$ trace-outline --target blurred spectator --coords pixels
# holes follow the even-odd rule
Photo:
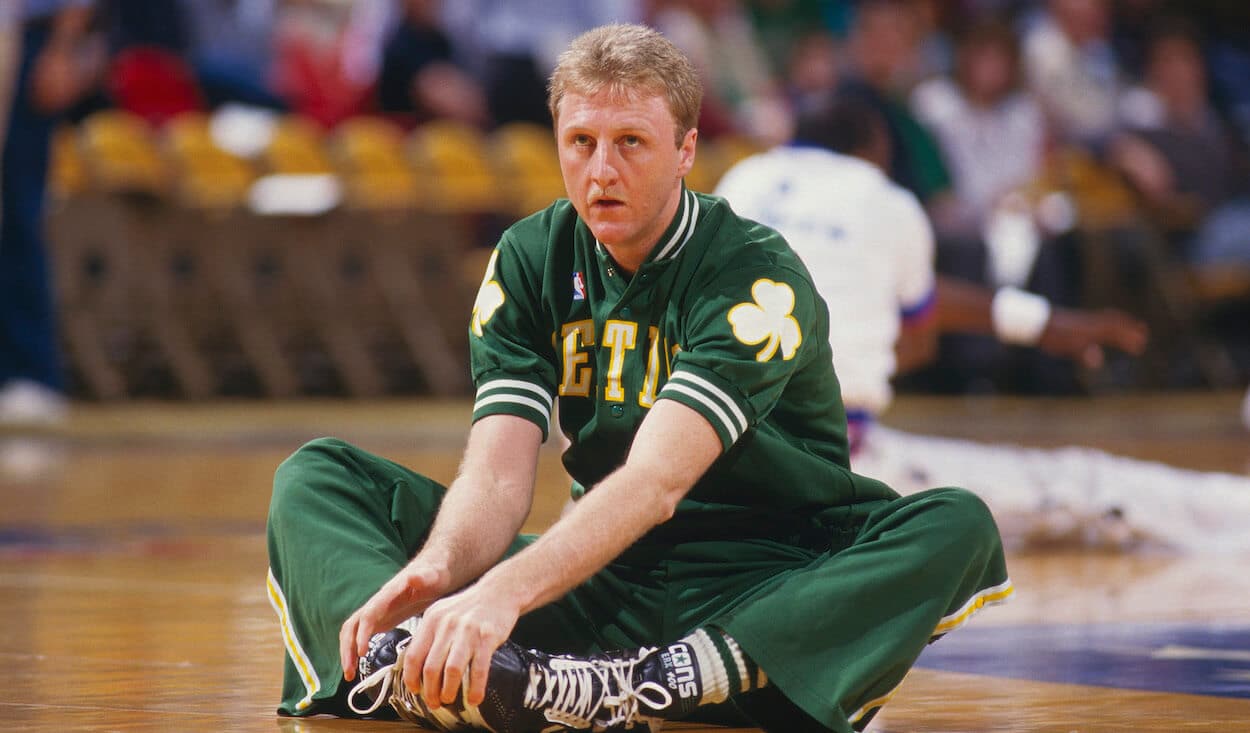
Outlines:
[[[382,55],[383,44],[392,20],[393,4],[387,0],[287,0],[281,6],[276,30],[275,89],[292,110],[330,127],[349,117],[370,111]]]
[[[136,45],[118,51],[109,65],[107,89],[113,105],[143,118],[155,126],[159,126],[182,113],[204,109],[204,104],[201,93],[192,69],[182,56],[172,51],[152,45]]]
[[[274,90],[274,44],[280,0],[179,0],[190,32],[187,54],[208,106],[215,107],[231,102],[278,110],[284,109],[286,104]]]
[[[1220,3],[1205,7],[1206,33],[1204,50],[1210,63],[1209,68],[1214,95],[1237,128],[1244,143],[1250,145],[1250,5],[1243,3]]]
[[[885,117],[889,130],[892,154],[888,172],[893,180],[911,191],[932,211],[943,205],[950,195],[951,179],[936,142],[912,114],[906,103],[906,96],[916,79],[919,20],[914,5],[907,0],[864,0],[857,9],[849,40],[851,69],[839,87],[839,93],[868,103]]]
[[[991,286],[1028,287],[1060,303],[1068,300],[1067,293],[1051,281],[1065,279],[1062,250],[1046,247],[1033,221],[1029,201],[1021,192],[1042,175],[1046,132],[1041,108],[1021,83],[1017,37],[1011,27],[991,19],[970,24],[959,36],[953,74],[925,81],[914,90],[911,104],[918,118],[933,132],[952,175],[955,193],[929,208],[938,238],[938,265],[940,272]],[[952,382],[965,378],[992,381],[996,365],[1010,363],[1014,371],[1029,368],[1030,378],[1053,385],[1070,380],[1070,372],[1063,366],[1038,354],[1008,353],[990,339],[977,335],[953,334],[943,337],[939,367],[932,372]]]
[[[96,3],[97,17],[105,28],[111,49],[117,51],[136,46],[158,47],[177,54],[184,54],[190,46],[192,29],[183,4],[178,2],[166,2],[154,3],[149,0],[100,0]]]
[[[912,0],[864,0],[856,6],[848,36],[849,46],[857,76],[878,89],[895,95],[907,93],[924,76],[920,53],[923,20],[917,3]]]
[[[809,100],[827,97],[836,90],[839,80],[841,62],[837,43],[833,35],[822,30],[798,36],[793,40],[785,68],[784,83],[792,106],[799,107]]]
[[[1023,44],[1024,67],[1030,86],[1038,96],[1050,123],[1061,141],[1096,148],[1101,145],[1114,128],[1118,97],[1121,85],[1120,70],[1109,39],[1109,8],[1107,0],[1049,0],[1045,11],[1026,32]]]
[[[960,17],[956,5],[946,0],[911,0],[915,19],[913,26],[916,48],[912,72],[917,83],[932,77],[951,73],[953,64],[954,43],[948,29],[957,25]],[[984,16],[969,16],[969,20]]]
[[[451,40],[443,28],[438,0],[404,0],[403,18],[385,46],[378,88],[378,100],[383,112],[402,114],[410,122],[420,122],[434,118],[447,118],[478,126],[486,126],[488,113],[484,92],[476,80],[457,65]]]
[[[1176,17],[1179,4],[1176,0],[1117,0],[1111,4],[1109,23],[1109,40],[1122,75],[1129,79],[1140,79],[1144,74],[1148,46],[1160,17]]]
[[[22,44],[3,147],[2,222],[0,229],[0,422],[38,422],[58,419],[65,412],[64,383],[53,293],[42,231],[50,136],[59,115],[96,81],[104,60],[103,41],[93,41],[88,32],[93,10],[89,2],[67,0],[62,2],[28,0],[23,6]]]
[[[953,76],[930,79],[917,87],[912,96],[912,108],[923,124],[935,135],[953,178],[955,194],[951,204],[935,213],[934,224],[940,238],[979,238],[992,210],[1011,192],[1024,188],[1037,179],[1042,171],[1046,128],[1039,105],[1021,85],[1017,39],[1010,26],[987,20],[971,27],[960,36]]]
[[[854,4],[853,0],[751,0],[747,5],[760,47],[775,72],[780,73],[791,65],[796,40],[814,36],[843,37],[849,27]]]
[[[156,126],[185,111],[203,109],[203,99],[186,54],[189,47],[191,28],[182,5],[176,2],[152,3],[141,0],[97,0],[96,21],[108,39],[110,55],[103,84],[84,102],[76,106],[70,116],[77,119],[105,107],[116,107],[140,116]]]
[[[1124,173],[1159,224],[1180,239],[1200,228],[1200,234],[1187,255],[1194,260],[1205,262],[1232,260],[1250,263],[1250,205],[1236,197],[1246,194],[1247,172],[1244,155],[1231,130],[1208,101],[1208,77],[1196,29],[1179,19],[1165,20],[1147,47],[1143,85],[1125,95],[1123,107],[1124,127],[1110,147],[1109,159]]]
[[[653,17],[653,24],[687,54],[702,76],[704,83],[704,118],[700,120],[700,132],[712,137],[723,131],[747,135],[762,144],[770,146],[784,141],[790,134],[790,115],[779,85],[762,53],[749,18],[738,0],[673,0],[662,4]]]
[[[16,77],[18,72],[18,62],[20,58],[22,36],[21,32],[20,3],[0,4],[0,140],[3,140]]]
[[[443,4],[444,25],[456,48],[472,66],[471,71],[483,84],[491,118],[496,125],[517,120],[551,124],[546,102],[546,83],[558,54],[580,33],[596,26],[616,22],[640,22],[643,14],[640,0],[478,0],[449,0]]]

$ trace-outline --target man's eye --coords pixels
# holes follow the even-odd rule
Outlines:
[[[581,134],[573,136],[572,141],[573,144],[579,146],[585,146],[591,144],[591,140],[589,136],[584,134]]]
[[[638,136],[632,135],[627,135],[622,138],[622,143],[628,147],[636,147],[640,145],[642,141]]]

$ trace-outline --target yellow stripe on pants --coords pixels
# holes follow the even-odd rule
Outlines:
[[[314,696],[321,688],[321,683],[311,662],[300,644],[291,622],[286,600],[273,574],[272,568],[268,572],[267,584],[268,596],[271,604],[278,615],[285,647],[306,687],[307,694],[297,705],[297,710],[307,708],[311,703]]]

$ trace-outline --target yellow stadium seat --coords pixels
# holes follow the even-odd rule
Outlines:
[[[759,142],[747,136],[731,134],[722,136],[716,140],[717,147],[719,148],[727,166],[731,166],[749,156],[762,152],[764,148]]]
[[[404,133],[394,124],[378,118],[357,117],[345,121],[336,128],[331,138],[330,147],[340,175],[344,179],[348,204],[360,209],[388,209],[407,208],[416,204],[420,197],[420,188],[416,173],[406,156],[404,148]]]
[[[84,192],[89,186],[89,176],[86,165],[79,147],[79,131],[73,126],[65,125],[57,128],[52,137],[51,146],[51,157],[49,171],[49,187],[54,196],[64,198]]]
[[[476,128],[448,120],[436,120],[418,127],[410,136],[409,147],[410,155],[422,178],[423,186],[429,193],[426,202],[433,210],[462,213],[479,212],[493,212],[504,210],[507,202],[501,200],[494,173],[487,157],[488,148],[486,136]]]
[[[709,140],[699,142],[694,167],[687,178],[687,185],[693,190],[711,193],[725,172],[736,163],[749,156],[761,152],[763,148],[756,142],[748,137],[736,135],[728,135]]]
[[[263,154],[266,172],[278,174],[329,174],[335,171],[324,146],[326,134],[316,122],[296,115],[288,115],[279,120],[274,126],[271,139]]]
[[[509,190],[513,193],[511,204],[515,215],[523,216],[546,207],[556,199],[566,195],[553,133],[550,127],[533,123],[513,122],[501,126],[491,135],[492,151],[502,180],[507,181]]]
[[[143,119],[129,113],[118,110],[103,110],[87,117],[80,125],[80,145],[93,184],[97,189],[108,191],[139,192],[156,195],[163,193],[168,174],[154,143],[155,133]]]
[[[719,179],[727,168],[721,148],[713,141],[700,141],[697,146],[694,164],[685,180],[687,187],[692,190],[707,193],[712,193]]]
[[[1121,176],[1085,151],[1065,146],[1050,157],[1041,181],[1035,182],[1035,188],[1040,191],[1053,190],[1067,191],[1073,198],[1080,213],[1080,225],[1088,229],[1103,228],[1131,222],[1138,217],[1139,209],[1134,193]]]
[[[199,208],[220,208],[238,205],[245,200],[250,186],[257,175],[248,162],[221,149],[213,140],[208,118],[201,113],[192,112],[180,115],[167,123],[162,132],[163,147],[171,168],[177,173],[176,184],[180,200],[186,205]]]

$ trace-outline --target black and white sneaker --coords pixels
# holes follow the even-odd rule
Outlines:
[[[402,657],[420,618],[415,616],[389,631],[376,634],[370,639],[368,652],[358,661],[358,681],[348,696],[348,707],[361,716],[371,715],[388,702],[400,717],[427,728],[447,731],[464,729],[470,726],[449,706],[436,709],[428,708],[421,696],[409,693],[404,686],[402,678]]]
[[[485,702],[477,706],[468,705],[462,697],[452,704],[431,710],[419,696],[408,691],[402,680],[402,661],[412,629],[399,628],[373,637],[368,654],[360,662],[361,679],[349,695],[349,705],[358,713],[366,716],[388,702],[400,716],[414,723],[439,730],[484,729],[499,733],[545,733],[569,729],[601,731],[658,731],[662,721],[684,717],[697,706],[703,693],[693,654],[688,645],[678,642],[662,650],[644,648],[632,653],[615,653],[588,657],[554,656],[506,642],[493,655]],[[357,706],[362,698],[370,704]]]

